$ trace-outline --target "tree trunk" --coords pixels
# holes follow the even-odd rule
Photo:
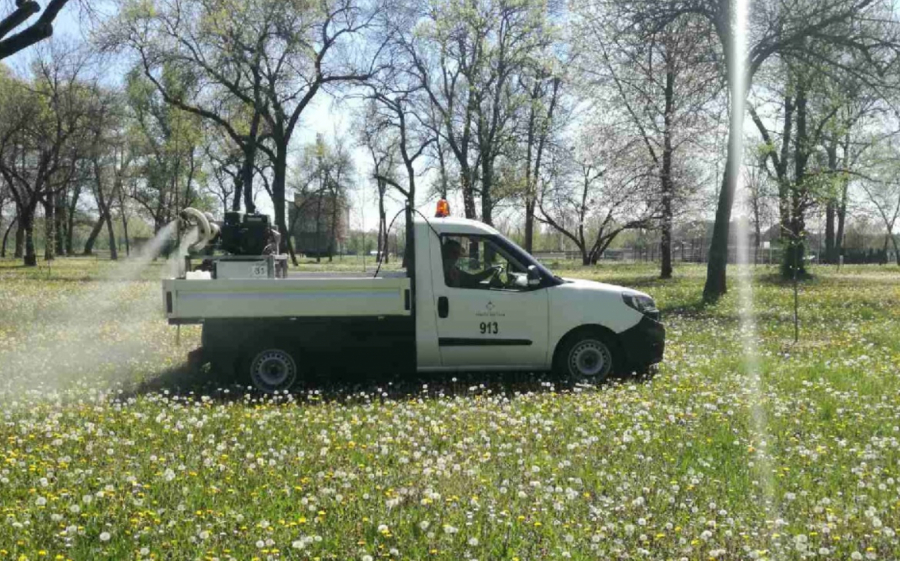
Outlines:
[[[482,155],[482,186],[481,190],[482,222],[488,225],[493,225],[492,218],[493,201],[491,194],[493,174],[493,159],[488,155]]]
[[[75,183],[71,197],[67,202],[66,217],[66,233],[65,242],[67,255],[74,255],[74,237],[76,210],[80,196],[81,188],[80,183]]]
[[[526,202],[525,209],[525,221],[524,244],[524,248],[529,254],[533,253],[534,239],[534,232],[535,218],[534,214],[536,205],[536,201],[532,199]]]
[[[378,182],[379,198],[379,234],[377,246],[378,257],[382,262],[387,263],[387,235],[388,237],[386,218],[386,212],[384,206],[384,198],[386,187],[383,182],[379,180]]]
[[[229,206],[227,193],[222,190],[223,213],[231,211],[235,212],[239,212],[241,208],[242,176],[241,169],[232,177],[233,187],[233,191],[231,205]]]
[[[55,202],[55,223],[54,227],[55,237],[55,250],[57,255],[65,255],[65,242],[66,208],[65,199],[66,201],[65,191],[56,195]]]
[[[737,179],[741,140],[739,136],[743,134],[742,127],[731,127],[726,158],[726,165],[721,186],[711,242],[708,254],[707,276],[703,293],[704,300],[708,302],[715,301],[727,292],[726,280],[730,221]]]
[[[835,220],[836,214],[834,201],[830,198],[826,205],[826,218],[825,241],[825,263],[833,263],[836,261],[835,254]]]
[[[105,222],[105,217],[101,214],[95,223],[86,241],[82,254],[86,256],[93,255],[93,250],[95,242],[101,231]]]
[[[776,171],[778,183],[779,201],[779,240],[783,239],[789,230],[791,211],[790,194],[791,190],[790,181],[787,175],[789,150],[795,105],[791,96],[786,94],[784,102],[785,110],[784,124],[782,136],[782,146],[780,159]]]
[[[471,176],[471,172],[467,167],[461,170],[461,184],[463,197],[465,218],[470,219],[477,219],[477,215],[475,201],[473,179]]]
[[[755,233],[754,256],[754,266],[758,263],[759,252],[761,244],[761,226],[759,218],[755,222]]]
[[[842,180],[842,190],[839,203],[837,210],[837,232],[835,238],[835,255],[837,261],[843,253],[843,243],[845,227],[845,222],[848,200],[848,196],[849,178],[845,177]],[[850,136],[848,132],[844,139],[843,146],[843,169],[848,168],[850,158],[849,153]]]
[[[24,222],[21,218],[21,212],[17,216],[17,227],[14,242],[15,246],[14,251],[14,258],[20,259],[24,257],[25,239],[25,226]]]
[[[107,228],[109,244],[110,256],[111,260],[118,260],[118,253],[111,215],[111,212],[106,212],[105,215],[105,221]]]
[[[279,250],[281,254],[287,246],[287,240],[288,234],[285,219],[286,168],[287,166],[287,146],[285,142],[277,142],[276,151],[276,160],[274,163],[274,168],[272,188],[273,202],[276,226],[281,235],[281,240]]]
[[[837,261],[843,253],[843,244],[845,228],[845,222],[847,206],[847,194],[849,182],[845,179],[843,182],[843,189],[840,206],[837,210],[837,229],[835,237],[835,246],[834,250]]]
[[[247,213],[255,213],[256,209],[253,200],[252,192],[253,176],[256,157],[258,130],[261,116],[259,112],[255,110],[251,125],[249,138],[244,147],[244,158],[240,173],[240,188],[238,188],[237,181],[234,195],[233,208],[236,212],[240,210],[240,202],[241,196],[243,193],[244,206]]]
[[[316,214],[316,226],[314,248],[316,255],[316,262],[321,263],[321,224],[322,204],[323,188],[321,188],[317,197]]]
[[[835,263],[837,260],[835,252],[835,231],[836,205],[837,199],[833,194],[829,194],[826,205],[825,253],[824,263]],[[837,173],[837,148],[836,141],[833,137],[826,147],[828,162],[828,167],[831,173]]]
[[[96,180],[95,195],[98,207],[101,214],[98,223],[105,223],[107,227],[110,256],[112,260],[118,260],[118,254],[114,232],[112,224],[111,207],[111,201],[107,201],[103,191],[103,184],[101,170],[98,162],[94,160],[95,182]]]
[[[337,223],[339,200],[336,184],[334,190],[332,193],[332,206],[330,230],[330,238],[328,246],[329,256],[329,263],[333,262],[333,255],[336,243]]]
[[[524,249],[529,253],[533,253],[533,240],[534,216],[536,189],[532,188],[537,179],[532,177],[532,163],[535,140],[536,116],[536,109],[534,101],[539,92],[539,85],[536,84],[532,98],[532,102],[529,114],[526,142],[525,175],[525,213],[524,236]]]
[[[55,202],[52,193],[47,193],[47,201],[44,205],[44,256],[45,261],[50,261],[55,259],[55,232],[54,227],[56,222],[55,213]]]
[[[14,217],[7,227],[4,234],[2,241],[2,246],[0,246],[0,258],[6,258],[6,253],[7,243],[9,234],[13,227],[18,221],[18,217]]]
[[[796,104],[797,121],[796,128],[795,155],[794,160],[795,164],[794,183],[791,189],[790,203],[789,244],[783,254],[782,271],[782,278],[788,280],[806,275],[804,255],[805,251],[803,236],[805,229],[804,207],[805,199],[805,173],[809,155],[807,123],[807,102],[806,85],[801,78],[798,85]]]
[[[37,266],[37,259],[34,242],[34,206],[33,206],[23,214],[22,219],[24,230],[24,246],[25,250],[23,260],[24,266],[29,267]]]
[[[898,243],[898,235],[894,235],[889,233],[893,247],[894,247],[896,264],[900,267],[900,243]]]
[[[666,74],[664,129],[664,143],[662,159],[661,179],[662,201],[662,217],[660,249],[661,253],[661,266],[660,279],[670,279],[673,273],[671,240],[673,217],[673,207],[672,202],[674,191],[672,176],[672,134],[674,106],[674,87],[675,75],[673,69],[669,63]]]
[[[744,108],[749,89],[750,79],[746,75],[742,91],[736,92],[741,98],[736,101],[732,95],[731,109],[725,171],[722,179],[712,237],[708,254],[707,276],[702,297],[707,302],[715,301],[727,292],[727,265],[730,221],[742,155]],[[736,78],[730,77],[729,82],[733,83]]]
[[[130,242],[128,230],[128,222],[125,210],[124,205],[120,205],[120,210],[121,218],[123,229],[123,234],[126,252],[126,256],[130,255]]]

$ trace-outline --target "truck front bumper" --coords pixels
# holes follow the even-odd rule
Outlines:
[[[644,315],[639,323],[621,333],[619,338],[626,357],[626,365],[631,370],[638,370],[663,361],[665,346],[665,328],[662,323]]]

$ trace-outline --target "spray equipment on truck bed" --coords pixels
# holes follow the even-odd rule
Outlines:
[[[269,223],[269,216],[262,214],[246,214],[239,212],[226,212],[224,218],[219,246],[222,250],[234,255],[259,255],[273,252],[277,252],[280,235]]]
[[[202,249],[219,234],[219,226],[213,221],[213,217],[209,214],[187,206],[179,215],[179,218],[185,225],[198,227],[199,235],[197,241],[189,247],[189,250],[196,251]]]
[[[284,278],[287,272],[287,256],[279,253],[281,234],[271,224],[267,215],[254,213],[226,212],[222,222],[215,221],[211,214],[188,207],[179,214],[179,218],[186,227],[197,227],[199,234],[198,240],[189,247],[190,252],[205,252],[203,262],[196,271],[192,269],[191,256],[185,256],[184,277],[191,279]],[[216,255],[216,250],[224,254]]]

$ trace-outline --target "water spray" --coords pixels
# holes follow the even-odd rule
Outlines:
[[[737,245],[740,333],[743,349],[743,373],[749,393],[752,436],[758,444],[759,452],[753,462],[753,469],[759,478],[763,497],[762,506],[767,519],[780,520],[776,494],[776,483],[772,475],[772,460],[769,446],[771,439],[765,407],[757,343],[757,327],[753,304],[753,273],[749,255],[749,234],[748,222],[745,217],[739,217],[737,221]],[[731,141],[737,145],[733,149],[736,157],[729,163],[735,167],[730,171],[736,183],[735,194],[743,188],[742,163],[743,143],[742,132],[747,92],[747,44],[749,0],[737,0],[734,4],[731,55],[732,59],[731,124],[732,130]]]

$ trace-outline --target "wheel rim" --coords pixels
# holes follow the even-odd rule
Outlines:
[[[569,354],[568,360],[569,370],[573,377],[580,381],[600,381],[608,375],[612,366],[612,355],[606,344],[597,340],[584,340],[573,347]]]
[[[297,369],[294,359],[288,352],[278,349],[269,349],[257,354],[251,364],[250,372],[252,381],[256,388],[267,393],[289,389],[293,384],[297,375]]]

